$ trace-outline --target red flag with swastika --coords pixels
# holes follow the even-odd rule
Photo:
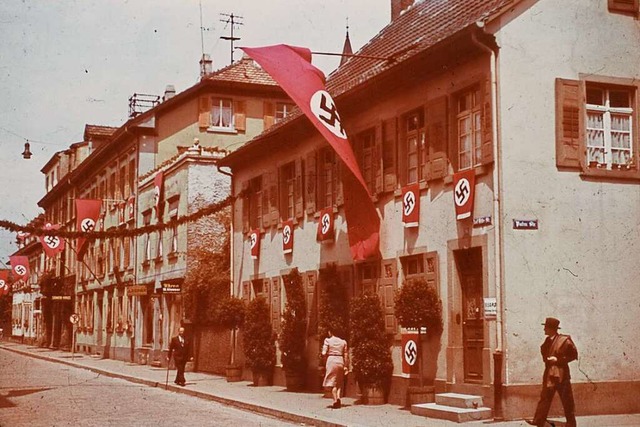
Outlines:
[[[328,207],[320,210],[320,216],[317,229],[317,236],[316,234],[317,241],[321,241],[334,240],[334,218],[333,207]]]
[[[3,269],[4,270],[0,270],[0,296],[2,296],[9,293],[10,287],[9,289],[8,276],[9,270]]]
[[[294,225],[293,220],[289,220],[284,222],[283,223],[282,235],[283,241],[283,254],[289,254],[293,252],[294,236]]]
[[[10,264],[14,275],[26,282],[29,276],[29,261],[27,256],[10,256]]]
[[[454,174],[454,189],[453,194],[457,221],[471,217],[473,213],[474,204],[475,182],[475,172],[473,168],[465,171],[458,172]]]
[[[41,235],[39,239],[43,247],[45,254],[49,257],[54,257],[58,253],[64,250],[65,246],[65,240],[58,236],[45,235]],[[60,225],[56,225],[46,224],[44,228],[47,230],[56,230],[60,228]]]
[[[311,63],[311,53],[309,49],[281,44],[256,48],[241,48],[252,58],[280,85],[337,153],[347,167],[342,177],[344,192],[344,206],[348,237],[353,260],[363,260],[379,253],[379,239],[380,219],[359,168],[354,154],[344,129],[334,101],[325,88],[325,75]]]
[[[406,186],[402,190],[402,219],[405,227],[418,227],[420,214],[420,188],[418,183]]]
[[[100,215],[100,211],[102,203],[102,200],[84,199],[76,199],[77,231],[85,232],[91,232],[96,228],[96,224]],[[78,259],[81,260],[86,250],[84,246],[86,238],[80,236],[77,241],[76,251],[78,255]]]

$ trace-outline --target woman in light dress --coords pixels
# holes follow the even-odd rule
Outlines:
[[[330,329],[328,332],[329,337],[325,338],[322,350],[322,356],[326,356],[326,374],[323,382],[323,386],[332,388],[333,403],[332,407],[336,409],[341,407],[341,399],[342,387],[344,380],[344,375],[348,373],[348,368],[349,364],[347,342],[343,339],[334,335]]]

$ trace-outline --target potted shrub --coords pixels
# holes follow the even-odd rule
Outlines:
[[[408,387],[407,406],[412,404],[433,401],[434,391],[431,383],[428,388],[424,384],[423,352],[422,343],[422,329],[426,328],[428,338],[439,336],[442,331],[442,303],[434,287],[429,285],[425,279],[406,282],[395,294],[395,315],[401,327],[418,329],[418,347],[419,387]]]
[[[258,297],[251,301],[247,306],[243,330],[243,345],[247,366],[252,369],[254,385],[268,385],[275,364],[276,356],[275,341],[270,319],[270,310],[264,298]]]
[[[285,277],[284,283],[287,301],[285,307],[279,340],[279,345],[282,352],[282,362],[285,374],[286,386],[288,390],[297,391],[303,389],[307,365],[306,356],[306,344],[307,312],[306,307],[305,294],[302,283],[302,277],[296,268]]]
[[[355,377],[361,389],[364,404],[385,404],[385,391],[389,385],[393,369],[390,346],[390,340],[385,330],[384,313],[379,298],[375,295],[363,295],[352,300],[350,314],[351,342],[350,342],[352,366]]]
[[[231,296],[219,302],[214,318],[216,326],[223,329],[232,331],[232,340],[229,360],[229,364],[226,368],[226,378],[228,382],[233,382],[240,381],[242,377],[242,366],[236,363],[236,357],[237,329],[242,326],[245,318],[245,304],[242,299]]]

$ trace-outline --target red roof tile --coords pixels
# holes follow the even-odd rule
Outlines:
[[[118,129],[117,127],[94,125],[87,124],[85,127],[85,139],[89,139],[92,137],[104,138],[109,137]]]
[[[260,67],[250,58],[247,56],[243,56],[243,58],[226,67],[216,71],[203,79],[205,80],[258,84],[272,86],[278,86],[276,82]]]

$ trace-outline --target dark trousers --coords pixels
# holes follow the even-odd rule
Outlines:
[[[569,380],[567,380],[552,386],[548,387],[544,384],[541,392],[540,399],[537,406],[533,421],[539,427],[547,426],[546,421],[551,404],[556,391],[560,397],[567,423],[566,424],[567,427],[576,427],[575,407],[571,384]]]
[[[182,384],[186,383],[186,381],[184,375],[186,360],[181,360],[179,361],[174,359],[175,364],[177,371],[175,381],[175,383]]]

